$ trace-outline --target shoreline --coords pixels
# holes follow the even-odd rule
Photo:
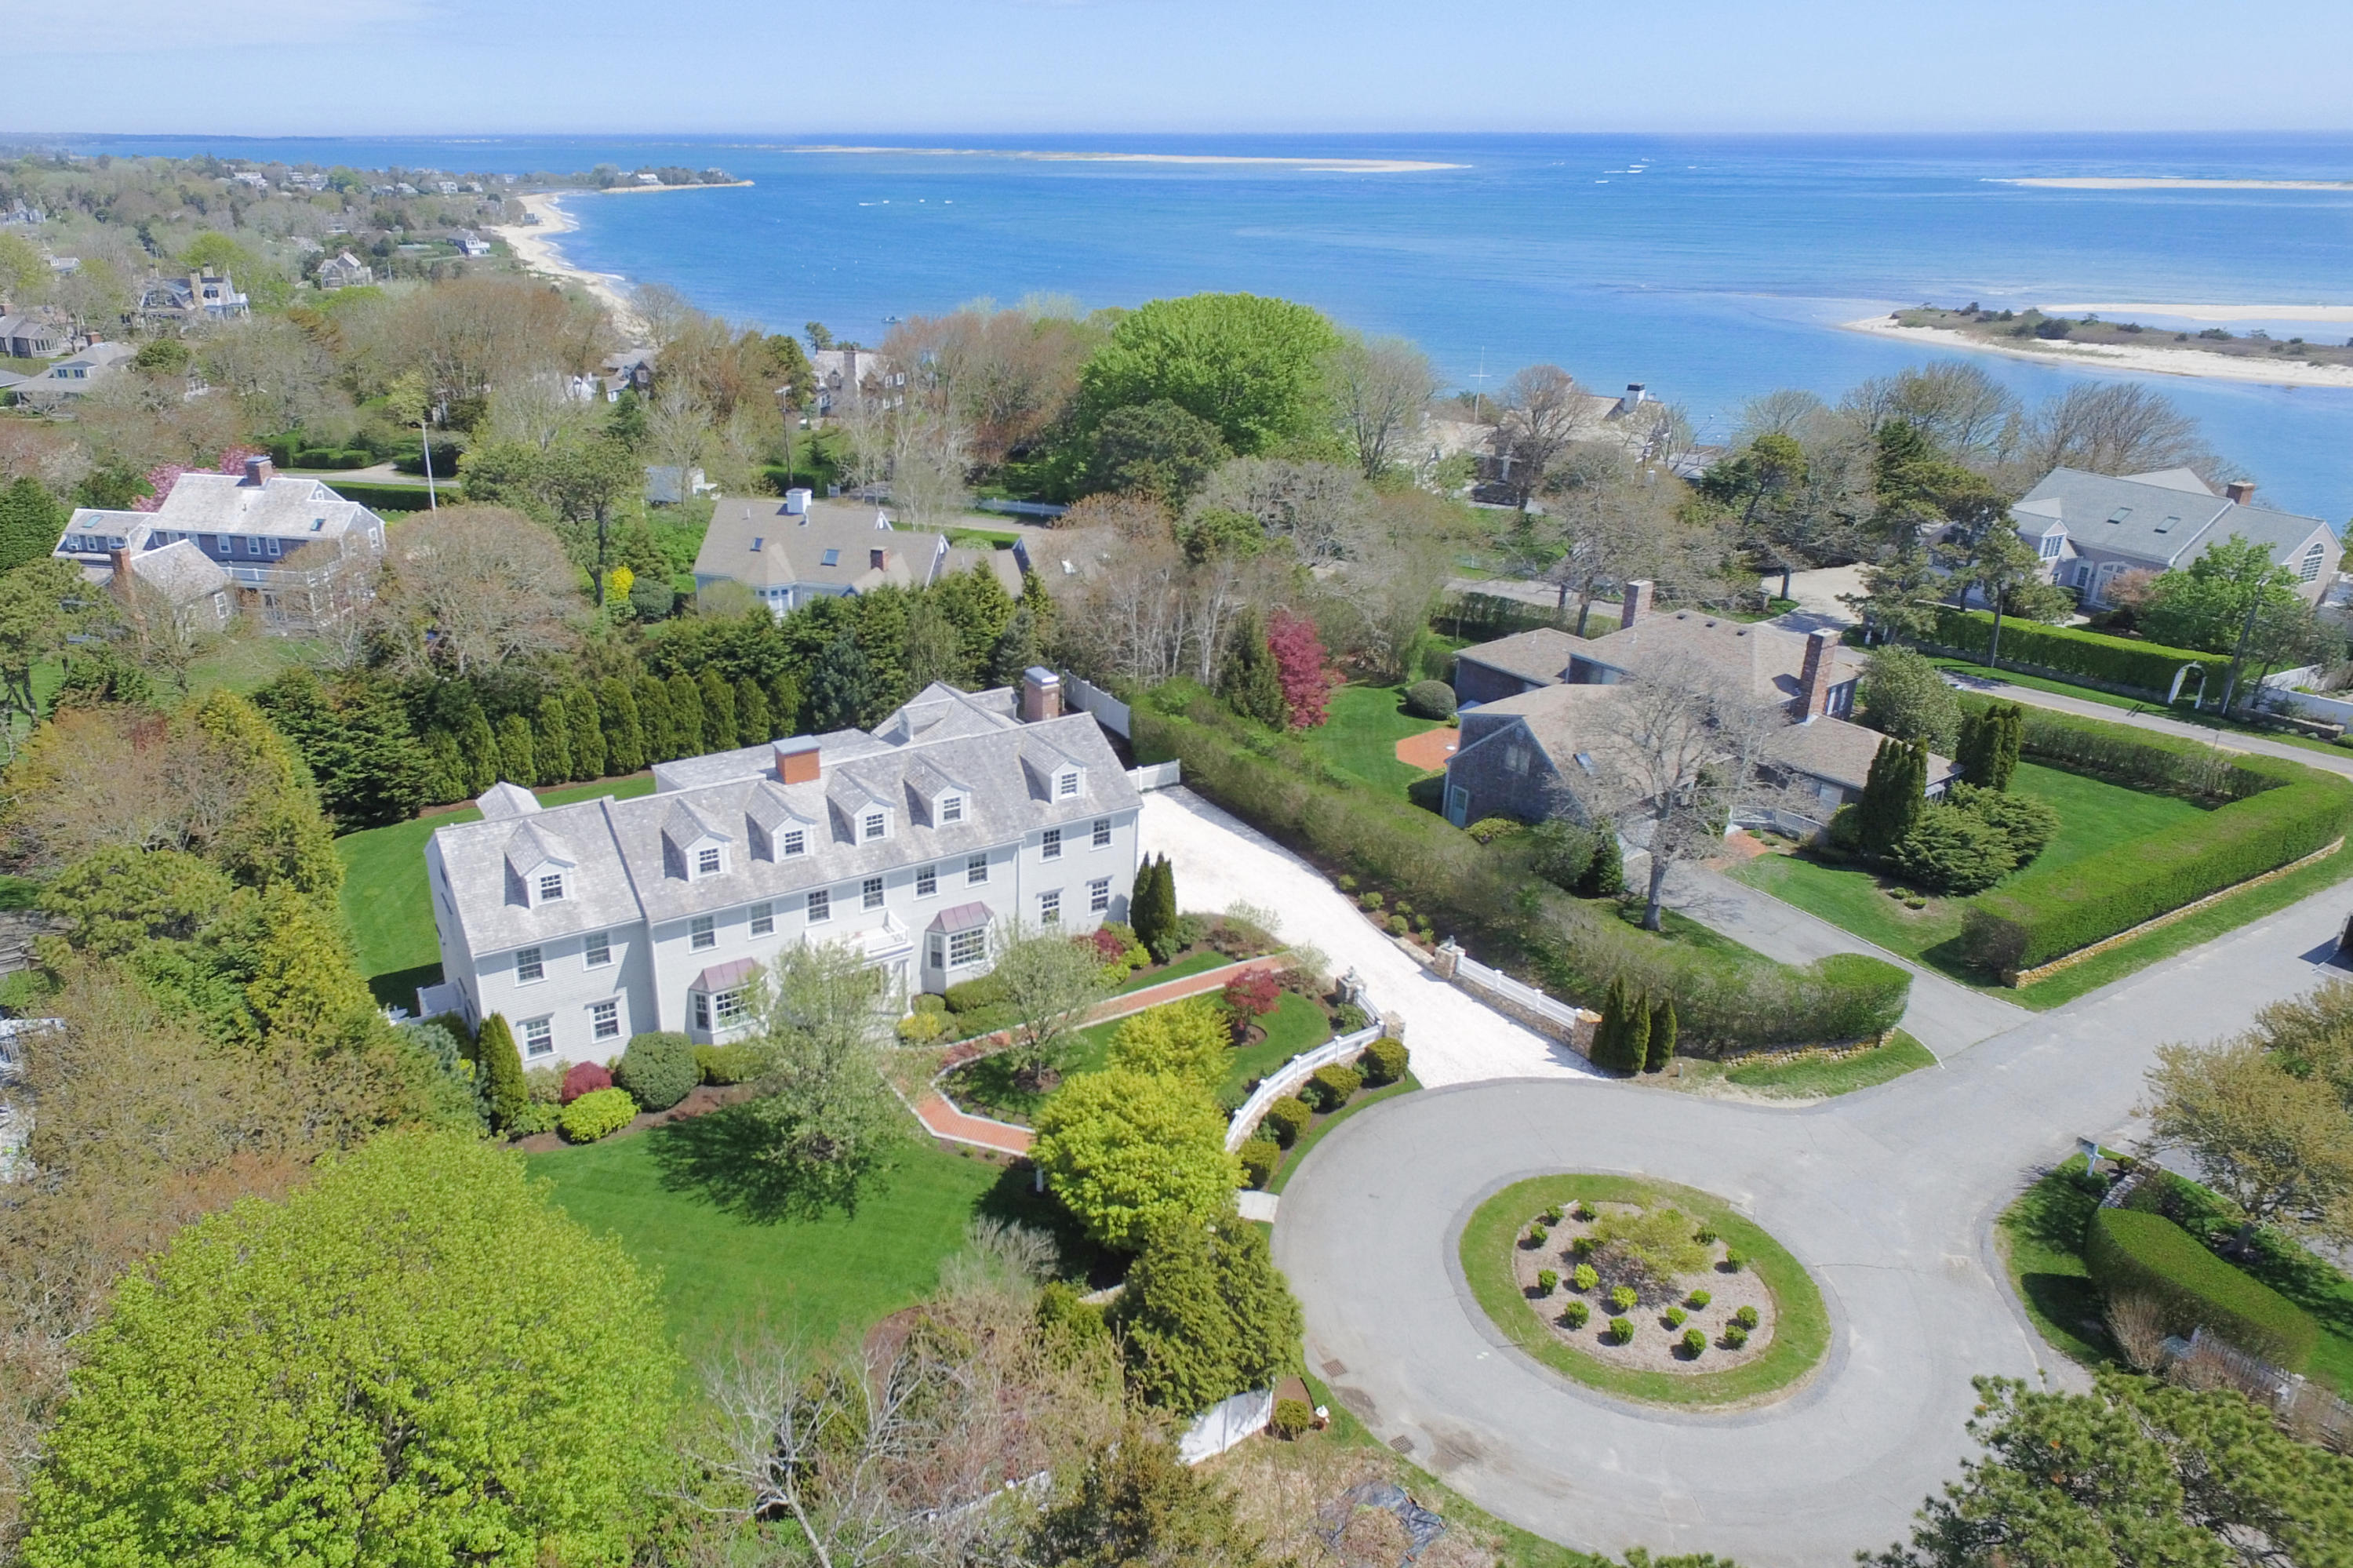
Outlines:
[[[2299,387],[2353,388],[2353,366],[2274,364],[2189,348],[2166,349],[2080,344],[2060,340],[2035,340],[2036,347],[1990,343],[1943,327],[1905,327],[1887,315],[1839,323],[1841,330],[1926,342],[1936,346],[2001,355],[2021,359],[2130,372]]]
[[[1365,174],[1409,173],[1457,170],[1472,167],[1463,164],[1398,159],[1365,159],[998,149],[941,147],[909,147],[837,144],[803,144],[786,148],[789,152],[844,154],[893,154],[955,157],[997,157],[1038,161],[1062,161],[1208,165],[1249,165],[1283,167],[1305,173],[1323,172]]]
[[[631,303],[627,291],[628,280],[618,275],[596,272],[576,266],[565,259],[556,239],[578,228],[577,219],[560,205],[565,196],[597,193],[552,191],[518,197],[526,211],[539,218],[536,224],[490,226],[488,231],[502,238],[526,270],[580,287],[607,306],[623,334],[634,342],[642,342],[648,334],[648,325]],[[642,187],[648,189],[698,187]]]

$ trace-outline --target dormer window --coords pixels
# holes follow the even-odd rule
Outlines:
[[[948,794],[941,797],[939,807],[939,820],[943,824],[959,822],[965,819],[965,800],[961,794]]]
[[[860,821],[860,836],[861,842],[876,842],[888,837],[888,819],[886,811],[873,810],[864,813]]]
[[[537,880],[538,904],[547,904],[561,901],[565,897],[565,880],[561,873],[543,874]]]
[[[785,832],[781,836],[780,856],[787,858],[802,855],[807,852],[807,835],[805,830],[792,829]]]
[[[697,850],[695,859],[695,876],[700,877],[719,874],[723,868],[723,857],[721,850],[713,845]]]
[[[1075,798],[1080,792],[1080,774],[1075,768],[1063,770],[1057,778],[1056,794],[1059,799]]]

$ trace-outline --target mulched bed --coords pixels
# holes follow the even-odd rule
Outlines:
[[[682,1101],[664,1112],[640,1113],[630,1123],[600,1141],[607,1141],[634,1135],[652,1128],[708,1114],[748,1100],[753,1095],[753,1085],[699,1086]],[[557,1132],[549,1131],[510,1142],[506,1147],[525,1153],[541,1153],[571,1147]]]

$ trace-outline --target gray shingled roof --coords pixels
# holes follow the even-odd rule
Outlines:
[[[1688,657],[1725,672],[1755,697],[1786,702],[1796,699],[1810,636],[1766,623],[1746,623],[1696,610],[1679,610],[1645,617],[1633,626],[1577,647],[1577,656],[1636,675],[1648,666],[1673,657]],[[1831,652],[1832,685],[1859,677],[1866,662],[1862,652],[1841,645]]]
[[[193,543],[184,540],[162,547],[130,556],[129,566],[132,575],[163,595],[166,601],[178,608],[228,588],[228,575]]]
[[[1539,628],[1461,650],[1457,656],[1532,682],[1556,683],[1564,680],[1571,656],[1588,646],[1586,641],[1555,629]]]
[[[1077,822],[1140,805],[1140,798],[1094,719],[1084,713],[1023,726],[1003,710],[1000,692],[971,696],[935,683],[878,726],[877,734],[906,736],[865,749],[827,745],[817,781],[786,785],[775,779],[772,747],[754,747],[695,760],[698,768],[665,765],[670,776],[724,777],[626,800],[605,798],[515,818],[444,826],[434,832],[469,948],[480,955],[643,919],[668,921],[1002,845],[1044,827]],[[571,897],[528,908],[511,882],[506,853],[525,831],[561,849],[575,861]],[[665,841],[697,825],[732,839],[726,873],[691,880]],[[913,808],[912,775],[955,779],[969,789],[964,821],[942,825]],[[782,860],[765,857],[749,824],[782,811],[812,825],[809,853]],[[890,839],[863,843],[828,805],[837,797],[883,802],[895,813]],[[1082,793],[1070,800],[1053,800],[1030,770],[1038,757],[1068,758],[1083,768]]]
[[[884,583],[914,587],[931,581],[945,540],[937,534],[904,532],[875,525],[881,513],[870,506],[812,502],[805,514],[787,514],[783,501],[771,497],[719,499],[693,567],[696,577],[730,579],[757,589],[804,585],[863,592]],[[872,551],[885,552],[881,568],[872,567]]]
[[[2021,500],[2018,509],[2038,522],[2056,517],[2077,546],[2140,558],[2159,568],[2187,566],[2211,546],[2237,535],[2271,548],[2274,561],[2294,566],[2289,556],[2325,524],[2318,519],[2233,502],[2215,494],[2187,468],[2120,477],[2062,468],[2052,471]]]

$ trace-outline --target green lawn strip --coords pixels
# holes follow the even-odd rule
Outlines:
[[[343,835],[335,843],[345,872],[339,902],[352,928],[358,962],[382,1001],[413,1006],[415,985],[438,980],[438,950],[424,864],[425,845],[438,826],[480,820],[479,810],[470,808]],[[606,795],[625,799],[652,792],[652,779],[646,775],[538,792],[543,806],[562,805]]]
[[[1377,1451],[1401,1473],[1399,1482],[1416,1500],[1456,1526],[1493,1538],[1502,1562],[1511,1568],[1612,1568],[1611,1560],[1578,1552],[1495,1518],[1380,1441],[1314,1374],[1303,1375],[1313,1404],[1329,1410],[1330,1424],[1325,1431],[1299,1440],[1303,1442],[1324,1441],[1341,1447]]]
[[[2101,1294],[2089,1278],[2081,1256],[2084,1235],[2099,1198],[2083,1184],[2084,1157],[2076,1154],[2031,1186],[2001,1213],[1996,1227],[1997,1243],[2013,1288],[2031,1322],[2048,1343],[2072,1360],[2090,1368],[2114,1361],[2102,1319]]]
[[[1937,1065],[1934,1054],[1909,1035],[1897,1030],[1882,1045],[1851,1054],[1801,1053],[1791,1058],[1767,1052],[1725,1068],[1723,1078],[1740,1086],[1798,1097],[1831,1097],[1887,1082],[1918,1069]]]
[[[1791,1385],[1819,1361],[1829,1342],[1830,1319],[1820,1293],[1800,1265],[1765,1231],[1709,1194],[1675,1184],[1627,1177],[1567,1174],[1522,1180],[1482,1203],[1464,1227],[1459,1255],[1474,1298],[1508,1338],[1535,1359],[1581,1383],[1630,1400],[1670,1405],[1721,1404],[1746,1400]],[[1549,1205],[1579,1202],[1670,1202],[1739,1250],[1773,1295],[1776,1313],[1772,1342],[1757,1361],[1720,1372],[1685,1375],[1618,1368],[1561,1342],[1531,1308],[1514,1275],[1512,1253],[1529,1221]]]
[[[1410,1072],[1396,1083],[1361,1093],[1336,1112],[1315,1118],[1284,1156],[1266,1191],[1279,1195],[1310,1150],[1333,1128],[1371,1105],[1422,1087]]]
[[[1001,1054],[976,1060],[954,1071],[942,1085],[950,1098],[965,1111],[1029,1127],[1053,1091],[1034,1091],[1017,1083],[1011,1057]],[[1268,1018],[1268,1042],[1229,1053],[1226,1086],[1229,1091],[1331,1036],[1323,1010],[1306,998],[1285,991]],[[1124,1019],[1114,1019],[1082,1029],[1063,1059],[1062,1075],[1102,1070],[1107,1060],[1111,1043]]]
[[[1335,771],[1378,790],[1400,792],[1431,773],[1399,761],[1394,752],[1398,741],[1443,726],[1441,722],[1415,717],[1401,712],[1403,688],[1348,685],[1333,692],[1326,724],[1299,736],[1310,752]]]
[[[1237,961],[1215,951],[1203,951],[1188,955],[1162,969],[1140,971],[1116,989],[1113,995],[1124,995],[1156,985],[1202,973]]]
[[[1982,679],[1990,678],[2022,688],[2076,698],[2134,713],[2161,716],[2229,736],[2248,736],[2323,753],[2340,754],[2345,748],[2319,738],[2253,724],[2179,705],[2168,705],[2005,669],[1994,670],[1970,660],[1945,655],[1928,655],[1930,662],[1941,669]],[[2219,686],[2209,694],[2219,700]]]
[[[2232,894],[2194,914],[2054,973],[2026,987],[1999,992],[2007,999],[2031,1010],[2049,1010],[2303,900],[2353,876],[2353,849],[2340,849],[2337,853],[2267,883]]]
[[[554,1199],[583,1225],[615,1234],[640,1264],[660,1270],[660,1294],[671,1326],[690,1353],[723,1344],[733,1333],[763,1325],[824,1347],[934,1293],[941,1260],[961,1247],[969,1220],[1002,1202],[1026,1181],[982,1160],[944,1152],[930,1142],[917,1142],[850,1216],[767,1222],[727,1210],[681,1169],[691,1162],[674,1159],[702,1118],[594,1145],[530,1156],[529,1170],[553,1182]]]

